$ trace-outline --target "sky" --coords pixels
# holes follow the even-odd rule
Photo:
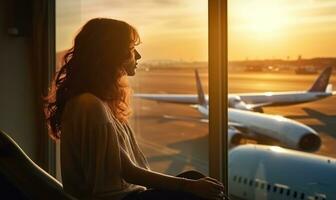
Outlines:
[[[163,60],[188,61],[207,61],[208,57],[208,27],[208,16],[207,0],[78,0],[74,1],[62,0],[56,0],[56,50],[60,51],[71,47],[73,38],[85,22],[94,17],[108,17],[123,20],[136,27],[140,34],[142,43],[137,47],[141,54],[143,61]],[[336,56],[336,1],[332,0],[228,0],[228,50],[229,60],[262,59],[278,58],[283,59],[296,59],[300,54],[303,58],[320,57],[331,57]]]
[[[270,59],[275,58],[288,59],[297,59],[298,55],[302,55],[303,58],[320,57],[332,57],[336,56],[336,1],[332,0],[236,0],[231,0],[229,4],[229,29],[228,46],[229,59],[233,60],[250,59]]]

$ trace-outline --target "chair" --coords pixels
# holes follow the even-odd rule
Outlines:
[[[0,192],[0,199],[29,199],[72,200],[76,199],[65,193],[60,182],[59,182],[33,162],[16,143],[12,138],[7,135],[7,134],[0,130]]]

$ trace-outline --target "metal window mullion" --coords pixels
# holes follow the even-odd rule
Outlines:
[[[209,37],[208,41],[209,47],[209,99],[209,172],[210,176],[221,180],[225,185],[227,192],[228,182],[227,180],[228,174],[227,133],[227,0],[208,0],[208,15]]]
[[[56,72],[55,63],[56,56],[55,41],[55,22],[56,18],[55,13],[55,0],[50,0],[44,3],[47,5],[45,5],[47,14],[46,24],[47,28],[46,39],[47,53],[46,53],[48,58],[47,61],[48,65],[46,67],[47,69],[42,71],[44,72],[43,93],[44,96],[48,95],[48,91],[52,83],[53,79],[54,76]],[[47,148],[47,162],[48,170],[49,174],[50,174],[55,177],[56,175],[56,146],[55,141],[54,141],[49,137],[46,138]],[[46,127],[46,131],[48,131],[47,129]]]

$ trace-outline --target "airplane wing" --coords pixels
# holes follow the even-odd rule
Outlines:
[[[274,103],[272,102],[267,102],[263,103],[251,104],[245,104],[248,106],[246,107],[250,109],[248,110],[256,110],[256,109],[271,105]]]
[[[252,93],[230,94],[229,97],[229,103],[231,99],[232,104],[230,107],[241,109],[250,110],[257,110],[262,107],[276,105],[288,105],[299,104],[299,103],[315,101],[329,96],[335,95],[336,93],[332,91],[332,84],[329,84],[330,77],[332,72],[332,68],[327,66],[316,79],[310,88],[306,91],[298,91],[276,92]]]
[[[163,118],[173,120],[189,121],[195,122],[208,123],[209,120],[207,119],[195,117],[179,116],[167,115],[163,115]]]
[[[262,112],[262,108],[267,106],[278,105],[287,105],[298,104],[304,102],[314,101],[328,96],[335,95],[336,93],[332,91],[332,86],[329,81],[331,75],[332,69],[331,67],[327,67],[317,78],[315,82],[312,85],[309,90],[305,91],[293,92],[276,92],[254,93],[228,94],[228,99],[229,107],[238,109]],[[197,87],[197,94],[144,94],[135,94],[134,97],[157,101],[158,102],[163,102],[181,104],[188,104],[192,105],[199,104],[206,105],[208,102],[209,96],[204,94],[201,85],[201,81],[198,74],[197,70],[195,70],[196,83]]]
[[[180,104],[198,104],[198,96],[195,94],[154,94],[143,93],[139,94],[135,94],[132,96],[139,98],[156,101],[159,102],[175,103]],[[207,95],[206,98],[207,100]]]

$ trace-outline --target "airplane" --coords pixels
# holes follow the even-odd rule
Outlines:
[[[265,143],[267,144],[276,142],[285,147],[309,152],[316,151],[321,147],[321,140],[319,134],[311,128],[301,123],[281,116],[236,109],[228,108],[228,143],[231,145],[237,144],[242,139],[250,139]],[[195,70],[197,91],[197,103],[195,106],[200,113],[207,119],[209,113],[208,102],[205,97],[198,73]],[[134,97],[138,97],[146,99],[166,102],[164,99],[148,98],[142,95],[137,95]],[[155,95],[151,93],[150,97],[155,97]],[[207,122],[207,120],[203,120],[203,122]]]
[[[310,88],[306,91],[298,91],[276,92],[254,93],[244,93],[228,94],[228,108],[234,108],[244,110],[248,110],[252,111],[263,112],[263,107],[274,106],[281,106],[292,105],[302,103],[310,102],[318,100],[332,96],[336,94],[336,92],[332,90],[332,84],[329,84],[329,80],[332,72],[332,67],[326,67],[321,73]],[[198,96],[195,94],[147,94],[143,93],[141,94],[136,94],[133,96],[157,101],[174,103],[183,104],[198,104]],[[196,76],[199,79],[198,71],[195,69]],[[206,102],[208,102],[208,95],[205,95]]]
[[[257,145],[249,144],[235,147],[229,151],[228,162],[229,178],[228,176],[229,193],[230,199],[249,200],[282,200],[286,199],[315,200],[332,200],[336,199],[335,181],[336,179],[336,159],[332,158],[293,150],[286,149],[276,146]]]
[[[280,116],[241,110],[229,108],[228,111],[228,116],[229,124],[239,130],[243,129],[248,131],[242,131],[243,135],[260,142],[268,144],[276,141],[282,146],[289,148],[294,149],[311,152],[319,150],[321,144],[321,140],[319,134],[313,129],[308,126],[296,121]]]

